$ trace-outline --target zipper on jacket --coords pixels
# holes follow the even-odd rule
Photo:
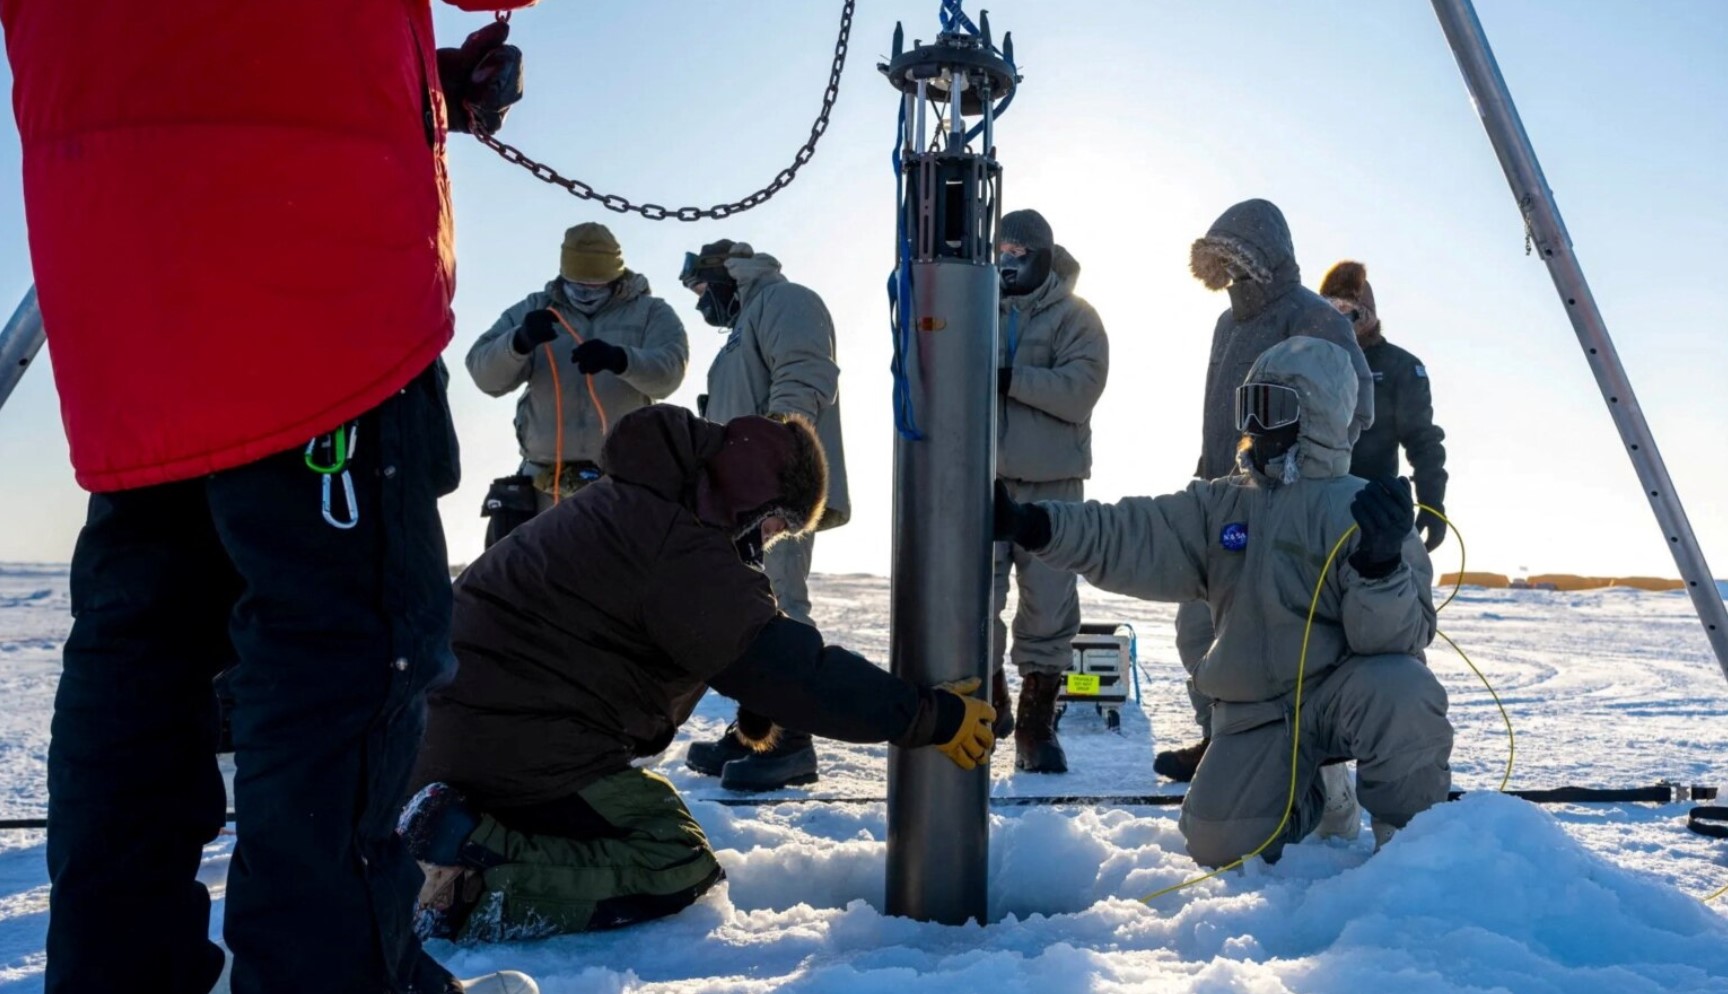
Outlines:
[[[424,133],[428,147],[435,150],[438,146],[435,107],[431,97],[432,82],[427,74],[425,51],[415,21],[413,13],[409,12],[407,16],[409,31],[415,49],[421,82],[422,110]],[[437,58],[434,52],[434,65]]]

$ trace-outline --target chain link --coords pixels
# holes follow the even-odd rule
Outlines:
[[[599,193],[589,184],[562,176],[552,167],[534,160],[520,150],[489,135],[475,134],[476,141],[492,149],[508,162],[518,165],[540,180],[562,188],[577,198],[596,202],[605,209],[618,213],[636,213],[648,220],[674,219],[689,222],[705,219],[723,219],[761,205],[793,182],[800,168],[812,159],[817,143],[827,129],[831,112],[838,96],[839,85],[846,58],[856,0],[844,0],[830,75],[820,110],[806,141],[795,154],[793,163],[780,171],[768,185],[735,202],[719,204],[706,208],[690,206],[672,209],[653,203],[635,204],[622,195]]]

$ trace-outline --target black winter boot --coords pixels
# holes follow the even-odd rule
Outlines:
[[[1066,757],[1055,731],[1055,704],[1063,679],[1060,674],[1028,673],[1023,678],[1014,734],[1016,749],[1016,767],[1029,772],[1052,773],[1067,773]]]
[[[774,749],[761,753],[749,752],[741,758],[726,763],[721,774],[721,786],[728,790],[754,792],[768,791],[816,783],[819,779],[817,758],[809,733],[783,730]]]
[[[1154,772],[1173,781],[1186,783],[1191,781],[1210,743],[1210,737],[1192,745],[1178,750],[1168,750],[1157,753],[1154,764]]]
[[[1015,726],[1013,704],[1004,670],[998,668],[993,675],[991,682],[990,701],[997,714],[992,730],[997,741],[1004,741],[1013,733]]]
[[[705,742],[693,742],[687,750],[686,766],[702,775],[721,777],[725,764],[749,756],[752,750],[736,737],[736,723],[731,723],[717,740]]]

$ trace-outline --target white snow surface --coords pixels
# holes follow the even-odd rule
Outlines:
[[[732,704],[712,694],[658,766],[682,789],[711,837],[730,878],[690,909],[662,921],[606,933],[487,947],[432,946],[461,976],[512,967],[535,974],[547,994],[586,992],[992,992],[1344,992],[1568,994],[1728,991],[1728,902],[1698,899],[1728,882],[1728,846],[1685,831],[1686,803],[1537,806],[1493,793],[1507,762],[1507,736],[1493,700],[1458,657],[1437,640],[1429,661],[1450,691],[1455,724],[1454,785],[1477,793],[1421,815],[1376,855],[1367,831],[1352,845],[1306,841],[1275,865],[1250,866],[1144,904],[1137,897],[1195,876],[1171,808],[1114,804],[998,807],[992,812],[990,924],[948,927],[883,916],[885,841],[884,748],[821,743],[823,782],[783,796],[876,799],[861,803],[726,807],[703,799],[731,796],[682,766],[687,743],[721,731]],[[1685,594],[1466,589],[1442,615],[1442,626],[1491,678],[1518,732],[1513,788],[1723,782],[1728,690]],[[1156,745],[1187,744],[1194,734],[1170,627],[1174,609],[1081,588],[1087,621],[1130,621],[1139,632],[1142,702],[1129,707],[1119,736],[1087,710],[1071,710],[1061,726],[1073,773],[1058,777],[1014,774],[1010,748],[995,757],[993,793],[1022,796],[1174,793],[1149,770]],[[65,567],[0,565],[0,818],[40,817],[46,807],[45,761],[58,658],[70,624]],[[41,831],[0,831],[0,992],[41,991],[48,890]],[[829,640],[886,659],[889,582],[875,576],[814,577],[815,613]],[[220,935],[221,889],[233,841],[226,836],[206,848],[203,876],[218,900],[212,935]]]

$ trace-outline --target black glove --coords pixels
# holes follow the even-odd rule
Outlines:
[[[1387,477],[1369,481],[1354,497],[1350,507],[1351,513],[1360,530],[1357,548],[1350,558],[1351,565],[1366,579],[1377,579],[1391,574],[1402,561],[1402,545],[1412,530],[1414,518],[1414,503],[1408,479]]]
[[[1030,551],[1037,551],[1049,544],[1052,528],[1048,512],[1035,504],[1021,504],[1010,496],[1004,483],[999,478],[994,485],[993,536],[995,541],[1010,541]]]
[[[1003,396],[1007,396],[1010,392],[1013,375],[1013,371],[1012,367],[1002,367],[998,369],[997,386],[998,393]]]
[[[522,326],[514,332],[512,343],[513,350],[521,355],[527,355],[538,345],[549,343],[558,336],[556,318],[552,311],[543,309],[530,312],[524,318]]]
[[[460,48],[441,48],[437,50],[438,75],[447,106],[448,126],[451,131],[489,135],[499,130],[510,106],[522,98],[521,50],[505,43],[509,33],[508,22],[495,21],[468,36]]]
[[[1441,545],[1446,536],[1448,528],[1446,523],[1435,511],[1425,510],[1420,510],[1415,520],[1415,529],[1424,535],[1424,546],[1430,553]]]
[[[576,347],[572,353],[572,360],[583,374],[591,375],[603,371],[618,374],[624,373],[628,364],[628,355],[624,349],[600,339],[589,339]]]

